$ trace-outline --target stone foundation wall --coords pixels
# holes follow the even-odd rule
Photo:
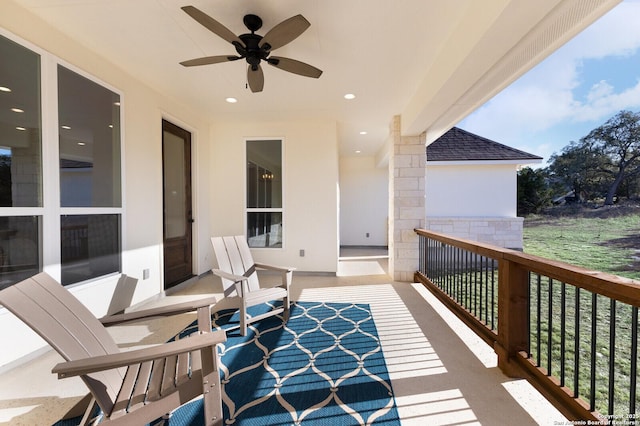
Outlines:
[[[523,218],[518,217],[514,218],[490,217],[433,217],[426,219],[426,229],[456,237],[521,251],[523,248]]]

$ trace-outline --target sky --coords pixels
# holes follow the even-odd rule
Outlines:
[[[543,167],[553,153],[560,153],[570,142],[579,140],[591,131],[603,124],[621,110],[640,112],[640,0],[625,0],[543,61],[459,123],[458,127],[503,144],[543,157]]]

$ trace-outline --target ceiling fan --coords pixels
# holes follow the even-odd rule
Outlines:
[[[245,59],[248,64],[247,81],[252,92],[262,92],[264,84],[264,75],[261,65],[262,61],[282,70],[308,77],[319,78],[322,73],[320,69],[300,61],[280,56],[270,56],[271,52],[291,42],[304,32],[311,24],[301,15],[297,15],[285,20],[274,27],[263,36],[254,33],[262,27],[262,19],[256,15],[250,14],[244,16],[243,21],[245,25],[251,33],[242,34],[237,36],[223,25],[208,15],[193,6],[185,6],[181,8],[194,19],[212,32],[230,43],[235,47],[237,55],[220,55],[203,57],[180,62],[183,66],[187,67],[220,63]]]

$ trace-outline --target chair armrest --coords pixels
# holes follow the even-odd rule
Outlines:
[[[52,373],[57,373],[59,378],[63,378],[81,375],[128,366],[142,362],[165,358],[170,356],[210,347],[226,341],[226,333],[223,331],[214,331],[216,332],[198,334],[180,340],[145,348],[65,362],[57,364],[52,370]]]
[[[265,264],[255,263],[253,267],[257,268],[280,272],[281,274],[282,282],[281,287],[288,291],[291,284],[292,278],[292,272],[297,268],[289,267],[284,267]]]
[[[217,301],[215,297],[209,297],[160,307],[117,314],[101,318],[100,320],[103,325],[111,325],[147,318],[161,316],[169,316],[194,311],[199,308],[214,305]]]
[[[253,265],[257,268],[270,270],[285,273],[294,271],[297,268],[293,267],[285,267],[272,265],[257,263]]]
[[[212,269],[212,273],[222,278],[224,278],[230,280],[234,282],[239,282],[248,280],[248,277],[246,276],[241,275],[237,275],[226,272],[219,269]]]

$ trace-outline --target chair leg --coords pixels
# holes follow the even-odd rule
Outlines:
[[[288,321],[288,320],[290,316],[290,298],[288,294],[287,295],[283,300],[284,310],[283,315],[285,322]]]
[[[205,348],[201,350],[203,385],[203,400],[205,421],[205,425],[210,426],[219,426],[223,424],[223,417],[221,397],[220,378],[218,369],[217,354],[217,350],[214,346],[213,352]]]
[[[96,399],[92,397],[82,418],[79,424],[84,426],[89,425],[97,424],[97,417],[94,415],[97,408],[98,407]]]
[[[245,302],[243,300],[240,310],[240,332],[242,337],[246,336],[247,332],[247,310]]]

